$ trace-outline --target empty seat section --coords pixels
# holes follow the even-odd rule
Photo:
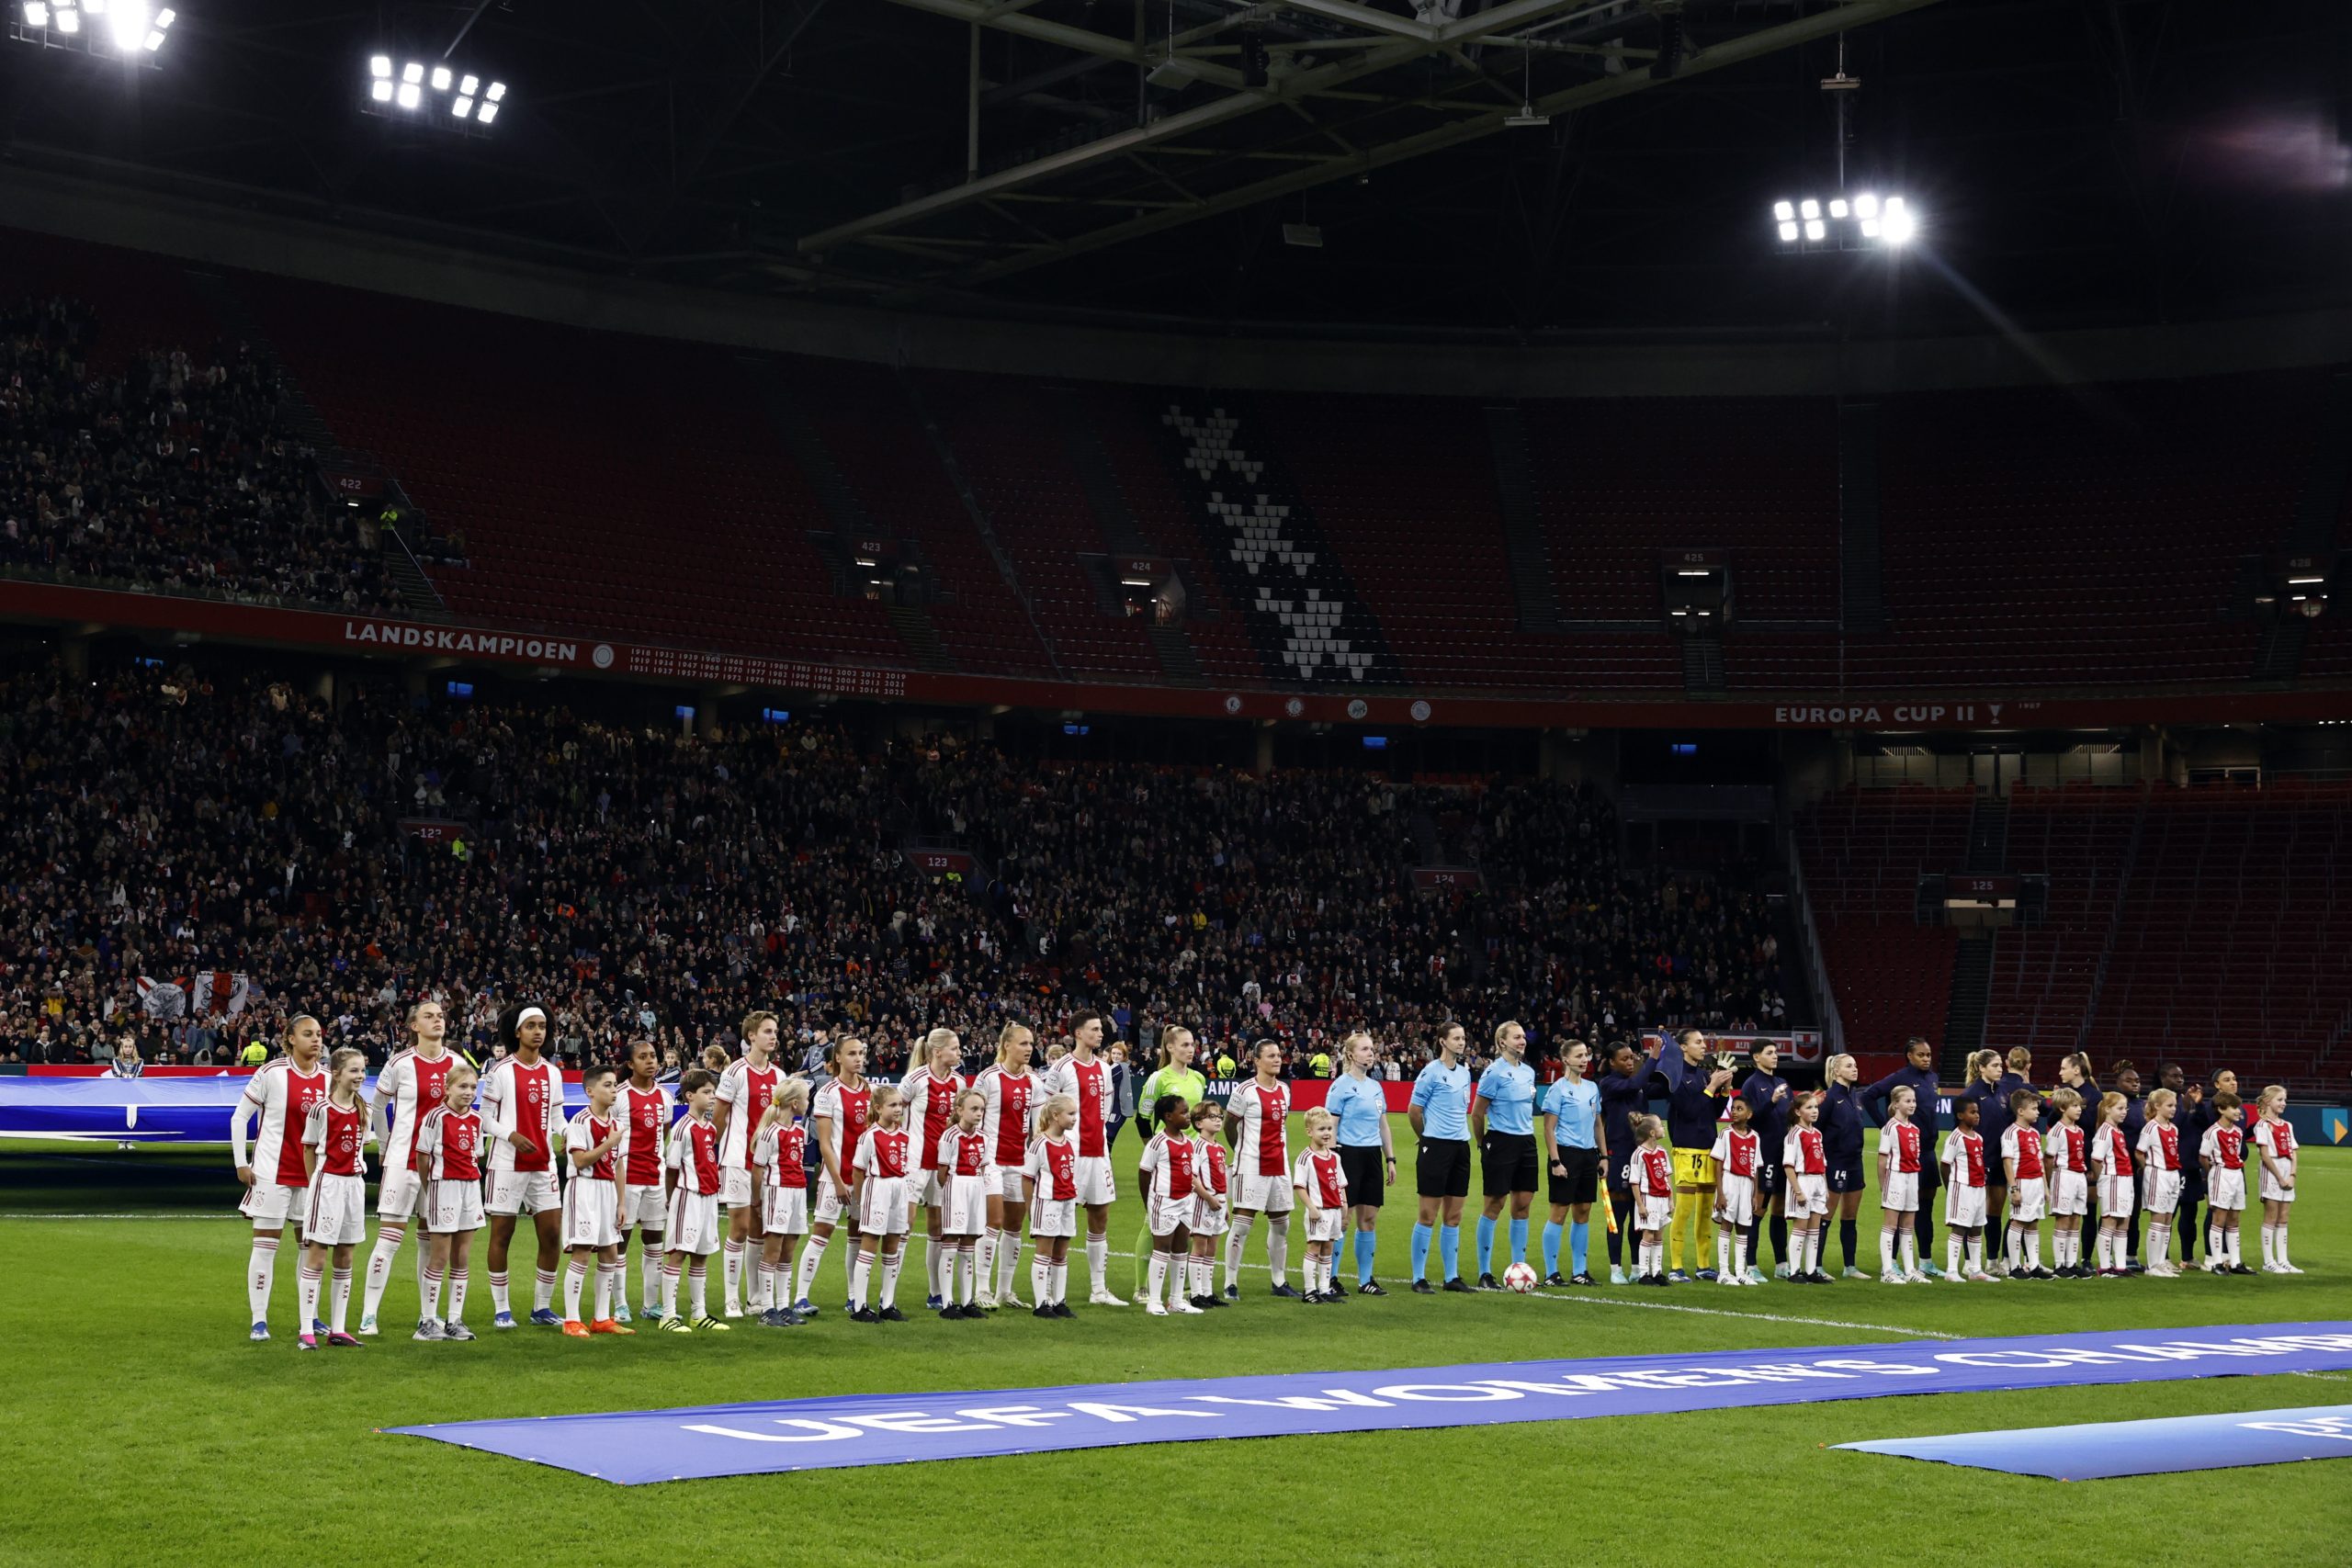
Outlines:
[[[1948,872],[1963,864],[1974,791],[1899,786],[1846,789],[1827,795],[1800,814],[1794,833],[1815,925],[1849,1053],[1897,1053],[1914,1033],[1939,1041],[1945,1026],[1957,933],[1948,928],[1919,926],[1914,916],[1917,879],[1922,874]]]

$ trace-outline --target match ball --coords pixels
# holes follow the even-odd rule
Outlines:
[[[1501,1276],[1501,1283],[1510,1291],[1519,1293],[1528,1293],[1533,1292],[1539,1284],[1539,1276],[1531,1266],[1523,1262],[1513,1262]]]

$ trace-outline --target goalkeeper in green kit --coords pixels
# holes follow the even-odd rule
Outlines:
[[[1193,1034],[1184,1027],[1172,1025],[1163,1030],[1159,1040],[1159,1065],[1144,1083],[1136,1100],[1138,1134],[1147,1146],[1155,1131],[1150,1110],[1163,1094],[1179,1096],[1189,1110],[1196,1107],[1206,1095],[1206,1078],[1192,1066],[1197,1051]],[[1139,1298],[1144,1292],[1148,1263],[1154,1247],[1148,1225],[1139,1230],[1134,1250],[1136,1294]]]

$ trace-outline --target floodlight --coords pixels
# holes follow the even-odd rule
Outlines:
[[[1784,243],[1794,243],[1798,240],[1800,231],[1795,221],[1784,221],[1778,226],[1779,238]]]
[[[1855,197],[1854,209],[1858,216],[1863,219],[1872,219],[1877,216],[1879,209],[1879,199],[1874,194],[1866,192]]]
[[[1826,238],[1826,225],[1822,220],[1815,219],[1806,222],[1804,229],[1804,239],[1810,242],[1819,243]]]
[[[418,86],[414,84],[403,83],[398,90],[397,98],[398,106],[404,109],[414,109],[419,106],[421,96]]]
[[[1820,202],[1812,198],[1806,198],[1801,203],[1800,209],[1801,216],[1807,220],[1818,220],[1821,216]]]
[[[68,8],[59,12],[56,17],[57,28],[62,33],[69,35],[78,34],[80,30],[80,14],[74,9]]]
[[[1776,202],[1772,209],[1772,215],[1776,220],[1785,223],[1796,217],[1793,205],[1791,201],[1784,199]]]
[[[451,111],[454,118],[461,119],[467,118],[472,110],[474,99],[461,96],[455,100]]]
[[[124,51],[137,50],[150,29],[147,0],[114,0],[107,12],[111,35],[118,48]]]
[[[1864,239],[1876,239],[1881,237],[1882,231],[1880,220],[1872,218],[1862,219],[1860,224],[1860,231]]]
[[[1899,245],[1907,243],[1917,232],[1917,221],[1899,197],[1888,199],[1881,227],[1886,243]]]
[[[483,125],[491,124],[497,116],[500,107],[496,101],[488,101],[481,105],[476,117],[477,122]]]
[[[452,84],[453,73],[445,65],[437,65],[433,68],[431,74],[431,85],[435,92],[447,91]]]
[[[502,82],[493,81],[489,86],[486,96],[490,102],[494,104],[502,102],[507,91],[506,85]]]
[[[1849,204],[1842,198],[1832,199],[1829,205],[1829,216],[1833,219],[1843,220],[1849,216]]]
[[[394,95],[393,85],[388,78],[372,82],[370,88],[370,96],[374,102],[384,103],[390,102]]]
[[[22,8],[26,23],[28,27],[46,29],[49,22],[48,7],[39,0],[27,0]]]
[[[424,78],[424,67],[420,62],[411,62],[404,65],[401,73],[401,81],[405,84],[413,85],[421,84]]]
[[[475,74],[468,73],[462,78],[458,90],[462,96],[478,96],[479,79]]]
[[[369,73],[371,77],[388,81],[391,75],[391,62],[388,56],[379,54],[371,57],[369,63]]]

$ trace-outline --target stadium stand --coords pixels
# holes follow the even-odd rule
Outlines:
[[[1804,809],[1795,826],[1796,844],[1828,974],[1849,1051],[1899,1052],[1906,1037],[1941,1038],[1950,997],[1952,956],[1959,938],[1950,929],[1917,925],[1914,913],[1918,875],[1952,870],[1963,863],[1973,791],[1900,786],[1837,790]]]

